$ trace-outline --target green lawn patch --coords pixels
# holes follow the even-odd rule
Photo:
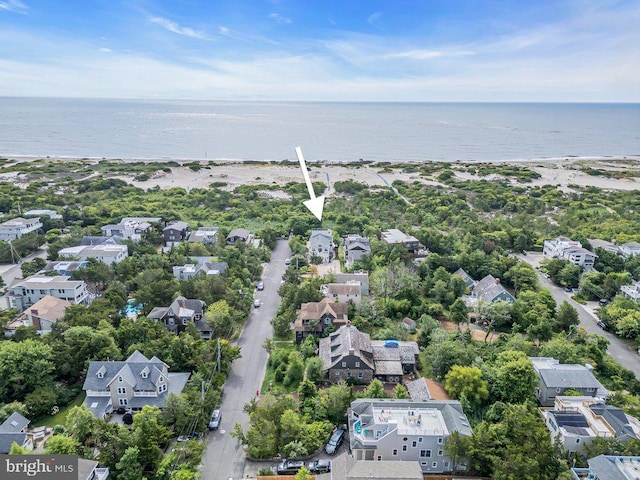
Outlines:
[[[85,392],[82,392],[73,402],[66,406],[60,409],[58,413],[54,415],[42,417],[33,423],[32,427],[45,426],[51,428],[58,424],[66,426],[66,418],[69,411],[73,407],[82,405],[85,398]]]
[[[290,393],[294,391],[298,388],[298,384],[294,384],[286,386],[281,383],[275,381],[275,369],[272,365],[268,364],[261,388],[261,394],[272,393],[277,395]],[[273,351],[279,350],[295,351],[296,347],[295,343],[283,342],[274,342]],[[268,389],[271,384],[271,390]]]

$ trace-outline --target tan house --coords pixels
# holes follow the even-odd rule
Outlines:
[[[301,342],[308,336],[312,335],[318,338],[322,336],[331,324],[338,328],[346,324],[348,320],[348,305],[345,303],[337,303],[330,298],[325,298],[319,302],[311,302],[302,304],[295,321],[294,327],[297,344]]]
[[[358,283],[331,283],[322,286],[321,291],[325,297],[333,299],[338,302],[343,303],[347,303],[360,304],[362,297],[361,285]]]
[[[64,316],[66,308],[72,304],[68,301],[56,298],[50,295],[46,296],[27,309],[23,311],[21,315],[5,327],[5,336],[13,336],[19,327],[35,327],[39,335],[49,333],[52,329],[53,324]]]

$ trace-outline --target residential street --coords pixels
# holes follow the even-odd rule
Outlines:
[[[292,255],[286,240],[279,240],[272,254],[270,263],[266,265],[263,273],[264,291],[255,291],[255,298],[261,301],[260,307],[254,308],[237,344],[241,349],[242,358],[235,361],[224,387],[221,410],[222,418],[220,429],[207,434],[207,444],[203,461],[202,474],[203,480],[241,479],[244,475],[245,459],[242,447],[229,433],[238,422],[246,429],[248,422],[248,415],[243,412],[243,406],[253,398],[260,387],[266,369],[267,353],[262,347],[264,340],[272,335],[271,319],[275,316],[281,300],[277,292],[282,276],[286,270],[285,259]]]
[[[555,285],[541,273],[537,272],[539,282],[551,292],[558,305],[566,300],[578,311],[580,326],[584,328],[588,333],[594,333],[605,337],[610,343],[608,349],[608,353],[619,363],[626,368],[630,370],[640,379],[640,356],[637,351],[628,345],[622,340],[611,333],[605,331],[598,327],[596,323],[598,319],[593,311],[597,306],[597,302],[588,302],[588,305],[584,306],[574,301],[569,293],[565,292],[562,288]],[[535,252],[528,252],[527,256],[517,255],[518,258],[530,264],[535,267],[539,265],[542,254]]]
[[[0,273],[7,286],[11,286],[14,281],[19,278],[22,278],[22,272],[19,264],[2,264],[0,267]],[[46,259],[48,252],[48,244],[45,243],[41,248],[22,259],[20,263],[30,261],[36,258],[41,258]]]

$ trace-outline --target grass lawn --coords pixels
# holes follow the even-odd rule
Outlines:
[[[261,394],[265,394],[269,392],[269,385],[272,384],[271,393],[276,394],[284,394],[292,392],[296,390],[298,386],[298,384],[286,386],[279,382],[275,382],[275,370],[272,366],[268,365],[263,381],[261,389]],[[274,351],[279,350],[296,351],[296,343],[274,342],[273,347]]]
[[[76,406],[82,405],[85,398],[85,394],[83,391],[73,402],[65,407],[61,408],[59,412],[55,415],[43,417],[39,419],[32,424],[32,427],[41,426],[46,426],[52,429],[56,424],[66,425],[66,418],[68,413],[70,409]]]

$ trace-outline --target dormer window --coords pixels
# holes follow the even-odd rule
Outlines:
[[[119,376],[118,380],[120,381],[118,382],[123,382],[123,377],[121,376]]]
[[[103,366],[101,366],[101,367],[97,372],[96,374],[98,378],[104,378],[104,374],[106,373],[106,368]]]
[[[141,374],[140,374],[142,378],[147,378],[149,373],[149,369],[150,368],[146,367],[141,371]]]
[[[160,377],[160,383],[163,383],[164,381],[164,377]]]

